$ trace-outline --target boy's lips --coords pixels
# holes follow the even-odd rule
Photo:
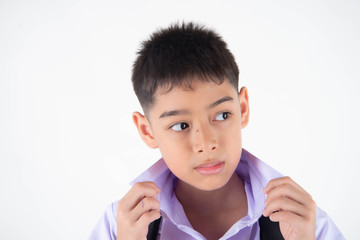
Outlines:
[[[211,167],[216,165],[220,163],[222,163],[222,161],[209,161],[211,162],[204,163],[196,167],[197,168],[202,167],[206,168],[207,167]]]
[[[222,161],[212,161],[200,165],[194,168],[201,174],[204,175],[209,175],[216,174],[221,172],[224,166],[224,162]]]

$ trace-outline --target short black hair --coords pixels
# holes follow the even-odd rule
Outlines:
[[[132,78],[133,88],[146,115],[149,109],[153,106],[154,102],[153,96],[158,88],[165,87],[169,91],[174,87],[183,87],[191,88],[191,82],[192,78],[197,77],[202,81],[212,81],[221,84],[226,77],[238,92],[238,86],[239,70],[233,55],[229,50],[225,41],[213,30],[192,22],[186,23],[180,23],[172,24],[167,28],[161,29],[155,32],[150,36],[149,40],[143,41],[140,49],[137,53],[137,57],[133,65]]]

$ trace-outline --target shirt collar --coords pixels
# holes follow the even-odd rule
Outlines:
[[[242,155],[236,170],[239,175],[245,182],[247,191],[248,207],[248,215],[245,219],[248,225],[252,224],[258,220],[261,216],[264,208],[264,204],[266,197],[263,191],[269,180],[282,176],[282,175],[267,165],[259,159],[244,149],[242,149]],[[160,203],[160,210],[162,215],[170,220],[177,225],[189,225],[188,221],[186,222],[179,222],[177,210],[174,207],[174,201],[176,201],[174,191],[174,187],[177,180],[176,176],[171,172],[162,157],[161,158],[136,178],[129,184],[133,186],[137,182],[152,181],[161,189],[161,193],[157,196]]]

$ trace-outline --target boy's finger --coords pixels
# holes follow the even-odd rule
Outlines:
[[[308,202],[312,199],[310,195],[308,193],[301,191],[293,186],[293,185],[288,183],[284,183],[284,184],[278,186],[274,188],[272,188],[272,190],[268,192],[266,201],[265,202],[265,206],[274,199],[281,197],[286,197],[295,201],[299,203],[300,204],[307,205]]]
[[[155,210],[153,211],[147,212],[142,215],[139,219],[136,224],[139,226],[136,226],[140,229],[145,229],[147,230],[149,224],[155,220],[161,217],[160,211]]]
[[[139,219],[143,214],[148,212],[151,211],[160,211],[160,203],[158,200],[151,197],[145,197],[145,198],[141,200],[135,208],[131,211],[129,216],[130,220],[134,222],[139,220]]]
[[[302,192],[306,192],[305,190],[289,177],[285,176],[287,177],[283,177],[270,180],[267,185],[264,189],[263,192],[267,194],[268,193],[273,189],[278,186],[284,184],[289,184],[293,186],[295,188]]]
[[[279,197],[275,199],[274,199],[266,205],[265,210],[264,208],[263,214],[265,217],[269,216],[275,212],[278,211],[286,211],[291,212],[299,216],[304,216],[307,212],[305,207],[297,202],[290,199],[286,197]]]
[[[136,183],[130,190],[123,198],[121,201],[123,205],[122,207],[128,211],[132,210],[144,197],[153,197],[153,198],[157,199],[157,195],[158,193],[159,195],[160,191],[157,187],[154,187],[154,184],[149,184],[148,182],[144,183]]]
[[[150,181],[146,181],[144,182],[138,182],[134,184],[133,189],[136,186],[143,186],[151,188],[155,188],[153,189],[159,193],[162,191],[160,189],[154,182]]]
[[[280,222],[287,223],[295,227],[300,227],[304,225],[304,220],[302,217],[290,212],[286,211],[279,211],[274,213],[269,216],[270,220],[274,222]]]

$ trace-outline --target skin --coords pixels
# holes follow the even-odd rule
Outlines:
[[[267,194],[267,198],[265,202],[265,208],[263,212],[263,216],[269,216],[272,221],[279,222],[280,229],[284,239],[289,240],[306,239],[315,240],[316,204],[309,194],[289,177],[282,177],[270,181],[264,189],[264,193]]]
[[[166,164],[175,176],[179,179],[175,188],[175,193],[194,229],[199,232],[208,239],[219,239],[237,221],[247,215],[247,200],[243,180],[234,172],[240,160],[242,149],[241,131],[249,122],[249,101],[246,87],[242,87],[239,94],[226,79],[221,85],[211,82],[202,82],[194,78],[190,90],[176,87],[169,91],[165,89],[158,89],[154,96],[155,102],[146,117],[138,112],[133,112],[133,120],[143,141],[151,148],[159,148]],[[268,195],[264,216],[270,216],[272,220],[280,222],[280,229],[285,239],[315,239],[315,218],[316,206],[310,195],[288,177],[271,180],[263,191]],[[161,191],[153,182],[145,182],[136,184],[119,202],[117,215],[118,239],[146,239],[147,227],[149,223],[160,217],[160,205],[156,197]],[[196,168],[200,165],[214,162],[223,164],[222,171],[216,174],[208,175],[201,174]]]

